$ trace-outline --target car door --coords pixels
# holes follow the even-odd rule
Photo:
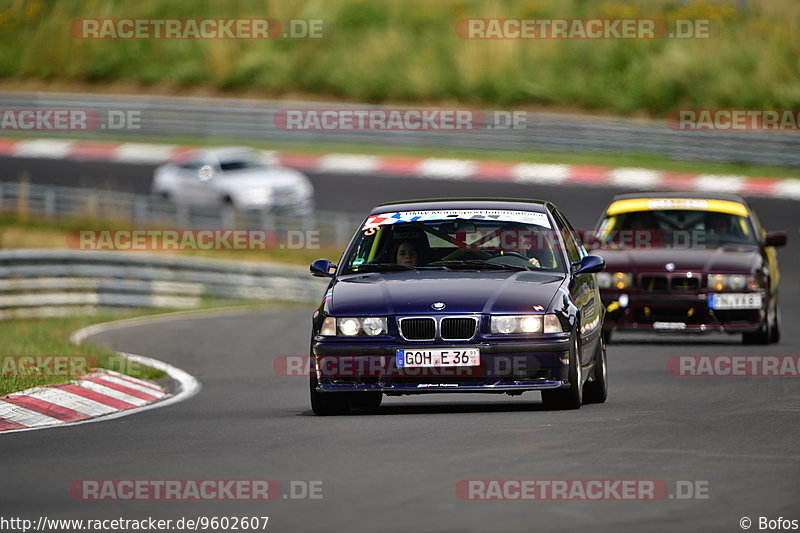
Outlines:
[[[576,305],[580,310],[580,328],[583,365],[589,364],[592,360],[602,333],[602,307],[595,275],[591,274],[571,274],[572,280],[570,287],[571,296]],[[572,273],[576,270],[576,264],[588,254],[578,238],[576,233],[563,214],[556,208],[553,212],[554,217],[560,229]]]

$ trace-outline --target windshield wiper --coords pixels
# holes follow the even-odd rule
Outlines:
[[[351,266],[349,270],[352,272],[383,272],[396,271],[417,270],[417,268],[413,266],[404,265],[393,263],[366,263],[359,265]]]
[[[479,260],[443,260],[430,263],[431,266],[443,266],[448,268],[461,269],[480,269],[503,270],[525,271],[529,270],[527,267],[519,265],[513,265],[502,263],[491,263]]]

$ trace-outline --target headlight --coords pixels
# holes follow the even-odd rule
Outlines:
[[[709,290],[722,291],[728,290],[733,291],[741,291],[748,287],[753,288],[757,287],[757,284],[753,276],[749,276],[742,274],[707,274],[708,286]]]
[[[546,315],[514,315],[492,316],[490,326],[491,333],[508,334],[525,334],[548,333],[555,333],[562,332],[561,324],[556,315],[552,314]]]
[[[380,335],[386,331],[386,319],[377,317],[369,317],[361,320],[362,329],[367,335],[372,336]]]
[[[361,318],[353,317],[336,318],[330,317],[326,317],[320,330],[320,335],[327,336],[355,336],[362,335],[375,336],[388,333],[386,317],[365,317]]]
[[[360,321],[356,318],[342,318],[337,320],[339,332],[343,335],[347,336],[351,336],[358,335],[361,330],[361,326]]]
[[[602,289],[607,289],[611,287],[612,283],[612,274],[608,272],[598,272],[596,276],[598,287]]]
[[[632,281],[633,277],[632,274],[623,272],[601,272],[596,274],[599,288],[604,289],[609,289],[611,288],[621,290],[628,288],[632,285]]]

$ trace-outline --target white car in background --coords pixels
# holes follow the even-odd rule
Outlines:
[[[198,205],[229,205],[241,210],[284,210],[308,213],[314,209],[314,195],[313,186],[305,175],[293,169],[285,168],[273,163],[261,152],[250,148],[229,147],[222,148],[199,149],[182,155],[180,161],[172,162],[158,167],[155,171],[152,187],[153,193],[176,203]]]

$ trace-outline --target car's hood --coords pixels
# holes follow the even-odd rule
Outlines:
[[[629,271],[666,272],[670,270],[666,266],[671,263],[675,266],[672,270],[680,272],[692,271],[696,272],[749,273],[757,266],[759,259],[758,247],[754,245],[728,245],[715,249],[666,249],[660,248],[648,249],[615,250],[601,249],[593,250],[592,253],[601,256],[606,260],[606,271]]]
[[[259,188],[268,188],[301,187],[308,182],[307,178],[295,170],[283,168],[273,168],[269,169],[253,169],[234,171],[223,177],[216,178],[212,181],[216,187],[227,190],[241,190]]]
[[[481,313],[514,313],[531,312],[534,306],[541,306],[546,310],[564,277],[561,273],[552,273],[497,271],[487,272],[445,271],[438,270],[364,274],[343,276],[335,283],[327,312],[336,316]],[[437,302],[445,303],[446,307],[440,311],[433,310],[432,305]]]

